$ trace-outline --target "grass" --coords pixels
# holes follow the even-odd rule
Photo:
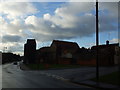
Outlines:
[[[56,69],[69,68],[78,68],[82,66],[78,65],[71,65],[57,64],[29,64],[27,65],[30,69],[35,70],[41,69],[39,70],[44,69],[49,69],[53,68]]]
[[[120,71],[116,71],[118,72],[115,72],[102,76],[99,78],[99,82],[101,82],[111,84],[120,86],[120,76],[119,78],[120,74]],[[90,80],[97,81],[96,78],[94,78]]]

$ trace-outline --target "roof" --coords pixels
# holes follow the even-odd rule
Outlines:
[[[43,47],[39,49],[36,51],[45,52],[50,52],[51,51],[50,47]]]
[[[57,40],[53,40],[52,45],[51,43],[51,47],[54,43],[57,47],[61,47],[72,48],[79,48],[78,44],[75,42],[62,41]]]
[[[113,46],[119,46],[119,43],[112,43],[114,44],[110,44],[106,45],[107,44],[102,45],[98,45],[99,48],[105,48]],[[91,48],[96,48],[98,46],[94,46]]]

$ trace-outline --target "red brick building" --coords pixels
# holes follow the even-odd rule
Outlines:
[[[50,47],[52,47],[50,48],[54,51],[55,55],[56,63],[63,64],[72,64],[76,63],[75,58],[74,60],[74,55],[77,51],[79,48],[78,44],[74,42],[70,42],[64,41],[53,40],[53,41]]]
[[[59,64],[69,64],[76,63],[73,57],[76,52],[79,48],[78,44],[74,42],[70,42],[64,41],[53,40],[53,41],[50,47],[43,47],[38,50],[37,51],[37,58],[39,61],[40,63],[42,60],[42,63],[46,63]]]

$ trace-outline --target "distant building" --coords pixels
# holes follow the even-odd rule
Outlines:
[[[24,63],[27,64],[32,64],[36,63],[36,43],[35,39],[27,39],[27,42],[24,46]]]
[[[13,62],[16,61],[20,61],[21,60],[20,55],[18,55],[11,53],[7,52],[9,53],[2,53],[2,64],[7,63]]]

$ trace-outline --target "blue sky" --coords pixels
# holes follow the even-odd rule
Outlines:
[[[40,17],[41,15],[41,18],[43,14],[49,13],[53,15],[56,8],[62,7],[60,6],[66,2],[33,2],[33,4],[40,12],[41,13],[37,13],[36,16]]]
[[[60,40],[69,41],[78,43],[80,47],[84,47],[88,48],[94,45],[95,45],[95,8],[94,3],[86,2],[87,3],[80,2],[76,3],[72,2],[26,2],[18,3],[13,2],[9,3],[1,3],[2,10],[1,8],[0,10],[0,14],[3,14],[0,17],[1,24],[0,22],[1,27],[2,41],[0,50],[1,49],[2,51],[4,47],[8,47],[7,50],[16,53],[23,53],[23,47],[25,43],[27,38],[35,38],[37,41],[37,49],[44,46],[50,46],[51,43],[53,39]],[[99,44],[105,44],[106,40],[109,40],[111,44],[112,43],[117,43],[118,39],[118,11],[117,3],[115,2],[106,2],[108,3],[102,2],[104,3],[99,3],[99,22],[100,26],[99,33],[100,31],[99,38]]]

